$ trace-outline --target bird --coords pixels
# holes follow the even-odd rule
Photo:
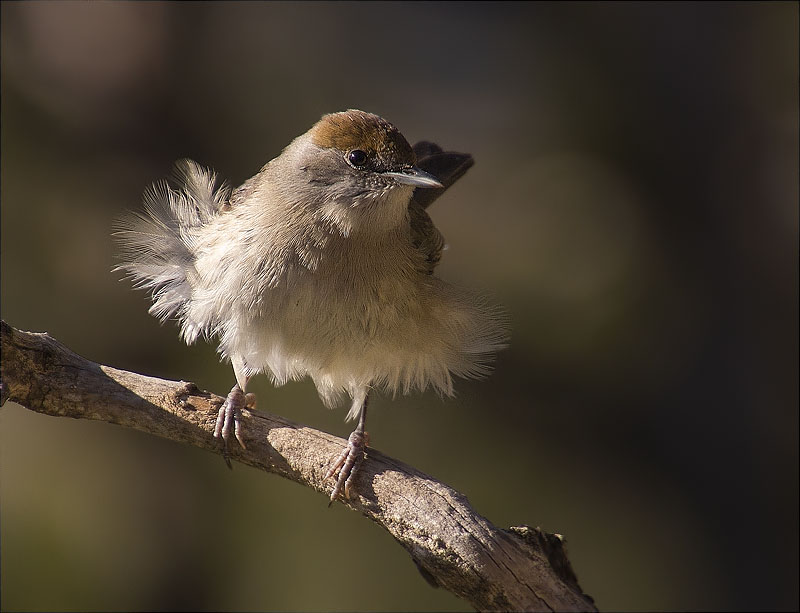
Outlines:
[[[445,397],[454,394],[453,376],[476,379],[488,374],[496,353],[508,345],[508,321],[504,310],[481,292],[454,286],[433,274],[446,245],[426,209],[475,163],[469,154],[445,151],[433,142],[421,141],[412,147],[396,127],[378,115],[351,109],[327,114],[235,190],[219,180],[213,171],[189,159],[177,161],[170,178],[152,184],[143,195],[144,209],[119,219],[113,232],[119,242],[121,263],[115,267],[152,296],[149,312],[160,320],[177,319],[182,340],[191,345],[200,338],[216,343],[222,359],[231,362],[236,382],[219,410],[213,437],[222,438],[226,463],[231,435],[246,449],[242,408],[255,406],[255,395],[245,393],[250,378],[265,373],[276,386],[310,376],[324,405],[332,409],[349,399],[347,418],[358,422],[341,454],[331,464],[324,480],[334,479],[329,505],[343,493],[349,499],[369,443],[366,428],[367,404],[372,393],[405,394],[432,388]]]

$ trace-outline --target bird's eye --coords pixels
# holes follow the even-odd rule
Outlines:
[[[348,160],[352,165],[356,167],[360,167],[367,163],[367,155],[363,150],[356,149],[349,152],[347,156]]]

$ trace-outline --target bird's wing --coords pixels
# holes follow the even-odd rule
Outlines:
[[[441,254],[445,244],[443,236],[435,226],[425,209],[464,174],[475,163],[471,155],[454,152],[445,152],[436,144],[426,141],[416,143],[413,148],[417,157],[417,167],[433,175],[443,184],[443,188],[416,188],[409,205],[411,232],[413,244],[425,257],[425,271],[430,275],[441,258]]]
[[[424,208],[412,201],[409,207],[411,232],[411,237],[415,248],[423,254],[424,260],[423,268],[427,274],[431,274],[441,258],[441,254],[445,244],[443,236],[435,226]]]

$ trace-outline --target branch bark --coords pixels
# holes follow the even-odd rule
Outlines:
[[[530,611],[596,611],[591,598],[582,593],[564,550],[562,538],[527,526],[499,529],[472,509],[464,495],[411,467],[370,448],[356,480],[356,497],[342,502],[382,526],[408,551],[425,579],[463,598],[479,610]],[[171,381],[150,377],[94,363],[74,353],[47,334],[18,331],[3,321],[0,375],[0,404],[10,399],[31,410],[48,415],[106,421],[219,453],[219,442],[212,436],[218,410],[225,398],[198,389],[193,383]],[[248,450],[231,445],[231,459],[282,476],[328,495],[331,484],[322,481],[328,467],[345,445],[345,440],[261,411],[246,411]]]

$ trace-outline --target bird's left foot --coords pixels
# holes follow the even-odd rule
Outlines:
[[[364,458],[366,448],[368,444],[368,433],[357,428],[350,436],[346,447],[325,475],[324,480],[337,476],[337,481],[331,494],[329,507],[336,499],[344,489],[345,497],[349,499],[353,481]]]
[[[222,437],[224,445],[223,455],[228,467],[232,469],[228,449],[228,444],[232,430],[235,437],[243,449],[247,449],[242,436],[242,408],[253,408],[255,404],[255,394],[245,394],[237,383],[230,391],[219,411],[213,435],[216,439]]]

